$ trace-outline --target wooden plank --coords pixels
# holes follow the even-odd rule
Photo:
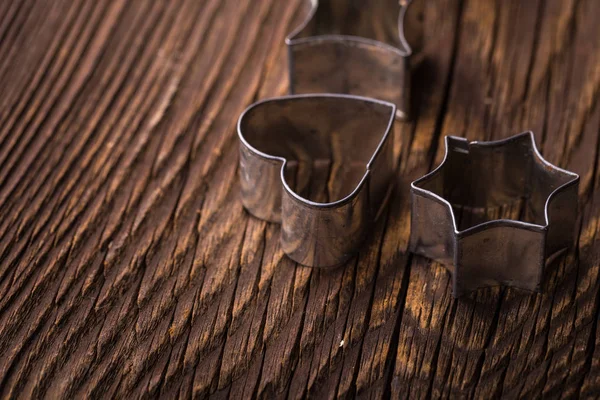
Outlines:
[[[250,217],[239,203],[235,125],[238,114],[254,100],[287,93],[285,36],[302,18],[303,1],[243,0],[38,1],[0,3],[0,281],[0,394],[8,398],[124,397],[265,398],[343,397],[592,398],[600,396],[600,340],[598,335],[600,274],[600,39],[600,3],[594,0],[545,0],[523,1],[435,0],[421,4],[420,47],[413,58],[414,121],[396,125],[395,152],[398,162],[396,189],[387,209],[358,255],[341,268],[326,272],[293,264],[279,248],[279,227]],[[509,289],[487,289],[458,300],[451,298],[448,272],[440,265],[406,252],[410,232],[408,184],[437,165],[443,154],[443,136],[451,134],[476,139],[499,139],[532,128],[546,159],[581,174],[578,248],[548,266],[542,294],[531,294]],[[298,179],[311,179],[311,192],[318,199],[331,171],[299,169]],[[494,216],[519,214],[518,206],[488,212]]]

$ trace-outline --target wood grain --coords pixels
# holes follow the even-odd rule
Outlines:
[[[600,398],[600,100],[600,3],[595,0],[432,0],[422,4],[421,46],[413,57],[414,121],[396,126],[397,178],[393,200],[357,257],[335,271],[322,271],[296,265],[279,248],[279,227],[250,217],[242,208],[238,195],[236,121],[240,112],[255,100],[287,93],[285,36],[300,19],[301,0],[22,1],[0,2],[0,288],[0,393],[3,398],[173,397],[216,398],[392,397],[399,398]],[[542,294],[498,288],[483,290],[457,301],[451,297],[448,272],[441,266],[406,252],[410,231],[408,185],[436,165],[443,155],[443,136],[453,134],[475,139],[500,139],[531,128],[546,159],[581,174],[581,212],[576,249],[548,265]]]

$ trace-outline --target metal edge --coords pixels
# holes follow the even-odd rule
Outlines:
[[[499,219],[482,223],[461,231],[458,230],[455,216],[450,202],[438,195],[428,190],[421,188],[418,185],[432,178],[442,170],[448,158],[449,150],[449,139],[454,136],[445,136],[445,154],[443,159],[439,165],[434,170],[411,183],[411,189],[423,196],[441,203],[447,207],[450,211],[451,216],[455,233],[458,237],[464,237],[481,231],[485,229],[505,226],[529,230],[539,232],[543,232],[547,231],[549,226],[548,209],[551,199],[569,186],[578,184],[580,178],[578,174],[566,170],[553,165],[542,157],[535,142],[535,138],[532,131],[526,131],[508,138],[491,141],[474,141],[468,142],[468,147],[500,147],[512,142],[521,140],[525,137],[529,138],[529,144],[535,157],[543,163],[554,170],[572,177],[572,179],[556,188],[548,197],[544,206],[545,216],[545,225],[529,223],[523,221],[508,219]]]
[[[358,44],[366,45],[393,52],[402,57],[409,57],[412,53],[412,49],[406,40],[405,31],[405,17],[412,0],[399,1],[400,9],[398,19],[398,38],[404,49],[375,40],[353,35],[325,35],[311,36],[304,38],[298,38],[298,36],[308,25],[315,16],[319,6],[319,0],[303,0],[311,2],[311,8],[306,18],[294,29],[285,37],[285,42],[290,48],[299,45],[316,44],[327,41],[342,42],[354,42]]]
[[[385,101],[361,96],[342,94],[302,94],[300,95],[290,95],[271,98],[254,103],[247,107],[241,114],[238,120],[237,127],[237,131],[240,141],[245,147],[256,155],[270,162],[277,162],[281,163],[280,177],[284,188],[292,197],[295,200],[307,207],[323,210],[340,207],[353,201],[358,195],[364,186],[367,178],[371,172],[371,165],[378,155],[382,147],[389,138],[395,120],[396,108],[395,104]],[[243,120],[247,114],[257,107],[272,102],[303,99],[304,98],[340,98],[382,105],[390,108],[390,117],[386,129],[373,154],[368,162],[365,166],[365,173],[353,191],[342,199],[333,202],[325,203],[315,202],[304,198],[293,191],[289,186],[285,179],[284,173],[287,162],[285,158],[270,155],[259,150],[254,147],[244,138],[241,125]]]

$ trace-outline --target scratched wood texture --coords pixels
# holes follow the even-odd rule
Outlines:
[[[286,93],[286,53],[282,39],[298,19],[299,0],[55,0],[3,0],[0,4],[0,394],[1,398],[173,398],[372,397],[425,398],[600,398],[599,272],[600,264],[600,3],[596,0],[428,0],[422,10],[421,46],[413,59],[414,121],[400,126],[396,148],[399,160],[397,189],[389,208],[358,256],[346,265],[329,273],[297,266],[283,255],[278,242],[279,227],[250,217],[239,204],[235,123],[240,112],[254,100]],[[408,183],[437,165],[443,153],[442,138],[449,133],[475,139],[497,139],[532,129],[547,160],[581,174],[577,249],[548,266],[541,295],[499,288],[484,290],[458,301],[451,297],[449,275],[442,266],[406,253],[410,229]]]

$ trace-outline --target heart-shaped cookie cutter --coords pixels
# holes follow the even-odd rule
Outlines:
[[[543,158],[536,147],[533,132],[526,132],[503,140],[486,142],[471,142],[459,137],[445,137],[446,153],[443,161],[434,171],[411,183],[412,211],[410,249],[414,252],[443,263],[452,274],[453,292],[455,298],[481,287],[503,285],[534,291],[539,291],[546,260],[553,258],[572,245],[578,206],[578,175],[552,165]],[[484,211],[517,204],[522,211],[519,219],[488,219]],[[462,216],[461,221],[457,220],[457,215]]]
[[[288,51],[290,86],[290,94],[313,93],[343,93],[371,97],[394,103],[397,107],[397,117],[402,120],[408,118],[410,86],[409,60],[412,50],[405,37],[405,19],[411,0],[354,1],[342,0],[305,0],[304,6],[306,18],[286,39]]]
[[[349,259],[357,250],[373,223],[381,212],[391,189],[391,179],[394,173],[393,138],[392,129],[395,117],[395,107],[393,103],[349,95],[318,94],[288,96],[261,101],[252,105],[243,112],[239,119],[241,200],[244,206],[250,213],[261,219],[282,224],[281,235],[282,250],[293,260],[303,265],[315,267],[330,267],[339,265]],[[328,171],[326,202],[312,201],[323,194],[323,190],[312,194],[304,172],[320,168]]]

